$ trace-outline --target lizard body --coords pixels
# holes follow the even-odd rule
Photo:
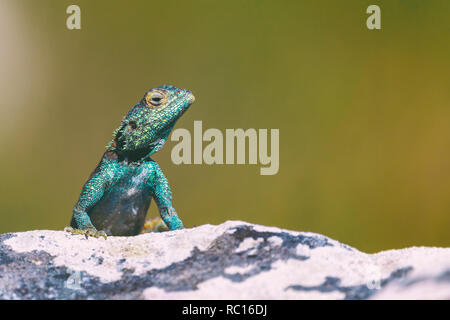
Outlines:
[[[183,224],[172,205],[172,197],[169,184],[160,167],[150,156],[162,148],[176,122],[195,100],[194,96],[189,90],[181,89],[167,85],[149,90],[140,101],[132,108],[122,120],[120,127],[114,131],[114,138],[109,144],[100,162],[83,187],[79,199],[73,209],[71,224],[66,230],[73,233],[79,233],[96,237],[109,235],[122,236],[129,236],[139,234],[143,229],[147,212],[151,199],[155,200],[162,219],[170,230],[183,229]]]

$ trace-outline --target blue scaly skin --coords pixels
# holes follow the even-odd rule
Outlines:
[[[109,144],[99,164],[83,187],[78,202],[74,205],[71,226],[64,229],[67,231],[96,237],[109,235],[120,236],[138,235],[144,227],[145,219],[152,197],[156,202],[162,219],[170,230],[183,229],[183,224],[172,205],[172,196],[168,182],[159,165],[149,157],[162,148],[176,122],[196,99],[189,90],[181,89],[168,85],[164,85],[148,91],[140,102],[133,107],[122,120],[120,127],[114,131],[113,139]]]

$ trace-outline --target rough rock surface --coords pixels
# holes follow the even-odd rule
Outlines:
[[[391,250],[373,254],[364,253],[319,234],[291,231],[251,224],[239,221],[229,221],[220,225],[205,225],[190,229],[160,233],[153,233],[130,237],[89,238],[60,231],[50,231],[40,230],[0,235],[0,298],[5,299],[420,299],[450,299],[450,248],[415,247],[401,250]]]

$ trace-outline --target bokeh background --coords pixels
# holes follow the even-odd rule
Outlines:
[[[36,229],[61,229],[69,223],[73,206],[85,181],[98,162],[113,131],[129,108],[139,100],[147,89],[167,83],[192,90],[198,100],[176,125],[193,131],[193,120],[203,120],[203,128],[280,128],[280,170],[276,176],[260,176],[258,165],[173,165],[169,155],[175,142],[170,142],[155,156],[170,181],[174,195],[174,205],[187,227],[208,223],[217,224],[233,219],[297,230],[318,232],[368,252],[415,245],[450,246],[450,206],[450,0],[412,1],[356,1],[312,0],[284,1],[248,0],[216,1],[108,1],[0,0],[0,233]],[[66,27],[66,9],[71,3],[81,6],[82,30],[69,31]],[[382,30],[371,31],[366,28],[366,8],[371,4],[381,5]],[[149,215],[157,216],[157,208],[152,204]]]

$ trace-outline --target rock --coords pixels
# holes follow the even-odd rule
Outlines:
[[[415,247],[406,249],[385,251],[375,254],[367,254],[319,234],[291,231],[251,224],[239,221],[229,221],[218,226],[205,225],[194,228],[160,233],[151,233],[130,237],[89,238],[60,231],[40,230],[0,235],[0,298],[5,299],[276,299],[450,299],[450,248]]]

